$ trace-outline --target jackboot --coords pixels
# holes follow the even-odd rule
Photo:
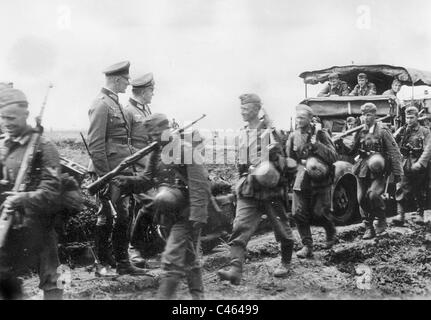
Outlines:
[[[231,249],[231,265],[229,270],[219,270],[217,273],[221,280],[226,280],[230,281],[234,285],[239,285],[242,277],[242,273],[243,263],[245,255],[245,251],[242,247],[232,246]]]
[[[140,275],[144,275],[148,274],[148,270],[147,269],[139,268],[135,266],[132,265],[128,259],[126,259],[119,262],[117,262],[117,269],[116,267],[117,274],[122,275],[126,274],[139,276]]]
[[[160,283],[157,295],[157,299],[160,300],[171,300],[175,298],[175,293],[181,279],[181,275],[179,274],[170,273],[162,276],[160,280]]]
[[[328,220],[325,222],[324,227],[326,234],[326,243],[324,248],[327,249],[329,249],[333,247],[337,240],[336,235],[336,228],[333,222]]]
[[[293,240],[289,241],[286,241],[281,243],[281,261],[277,268],[274,271],[274,277],[278,277],[282,278],[287,276],[290,274],[291,270],[291,265],[290,265],[292,257],[294,244]]]
[[[296,252],[296,256],[301,259],[310,258],[314,257],[313,256],[313,252],[312,245],[310,244],[306,244],[308,245],[304,245],[300,250]]]
[[[397,226],[403,226],[405,222],[405,214],[404,209],[400,203],[397,203],[397,213],[398,213],[396,217],[392,220],[392,223]]]
[[[63,300],[63,290],[61,289],[54,289],[50,290],[44,290],[43,293],[43,299],[46,300]]]
[[[187,280],[190,294],[191,294],[193,300],[203,300],[204,298],[204,290],[202,276],[202,272],[201,268],[195,268],[190,270],[187,274]]]
[[[10,276],[9,274],[2,274],[4,275],[0,275],[0,298],[4,300],[21,300],[23,297],[22,284],[20,280],[18,278]]]
[[[365,231],[365,232],[362,238],[364,240],[368,240],[374,238],[376,235],[374,227],[372,222],[370,221],[364,221]]]
[[[142,256],[140,250],[134,246],[130,246],[129,249],[129,254],[130,260],[132,264],[133,265],[139,268],[147,268],[148,266],[147,262],[146,261]]]
[[[111,230],[110,226],[106,225],[96,226],[95,235],[95,248],[96,254],[99,260],[102,265],[108,265],[115,268],[116,264],[115,260],[113,259],[112,252],[112,248],[110,240],[110,236]]]
[[[386,218],[378,218],[375,228],[375,233],[377,236],[381,235],[386,231],[387,225]]]

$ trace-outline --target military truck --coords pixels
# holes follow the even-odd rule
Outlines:
[[[414,90],[416,86],[431,86],[431,72],[414,69],[388,65],[349,65],[347,66],[334,66],[326,69],[302,72],[299,77],[303,79],[305,86],[305,98],[301,103],[308,105],[313,109],[315,115],[321,119],[323,127],[327,128],[334,136],[343,132],[346,125],[346,117],[352,117],[359,118],[361,115],[360,108],[364,103],[371,102],[377,106],[377,117],[389,116],[383,121],[393,132],[405,124],[403,110],[409,102],[414,100]],[[359,219],[359,212],[357,200],[357,183],[356,178],[352,173],[352,163],[345,161],[337,161],[335,165],[335,178],[332,190],[332,203],[334,220],[338,225],[349,224]],[[331,73],[338,73],[340,80],[345,81],[352,90],[357,83],[357,77],[360,72],[368,75],[368,81],[376,85],[377,94],[370,96],[340,96],[318,97],[308,97],[308,85],[316,85],[325,83]],[[411,88],[412,96],[408,101],[402,101],[394,96],[381,95],[391,87],[393,79],[398,79],[402,84]],[[396,207],[394,197],[395,185],[390,182],[388,190],[390,196],[387,205],[388,215],[393,215]],[[425,104],[419,107],[423,115],[431,113],[431,109]]]

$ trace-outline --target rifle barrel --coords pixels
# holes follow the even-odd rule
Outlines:
[[[358,131],[362,130],[365,126],[365,124],[363,124],[361,125],[346,131],[332,138],[332,142],[334,142],[341,139],[342,138]],[[376,120],[376,122],[380,122],[392,117],[391,115],[387,115]]]

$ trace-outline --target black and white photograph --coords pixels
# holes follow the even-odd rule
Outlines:
[[[267,318],[258,302],[264,300],[431,300],[431,0],[181,0],[17,0],[0,2],[0,270],[0,300],[154,300],[176,300],[162,310],[173,318],[239,316]]]

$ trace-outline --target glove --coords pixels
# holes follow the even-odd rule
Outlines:
[[[395,184],[401,181],[401,177],[398,175],[394,175],[394,182]]]

